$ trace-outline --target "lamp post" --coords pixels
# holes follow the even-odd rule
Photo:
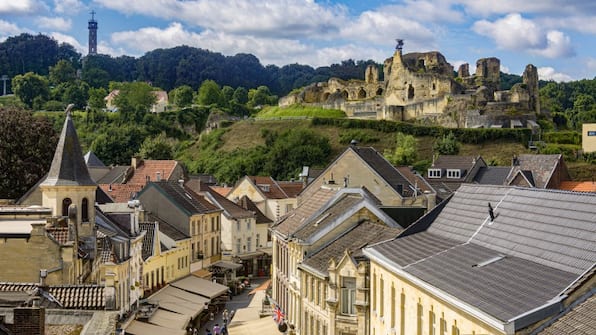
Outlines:
[[[3,94],[2,94],[3,96],[6,95],[6,81],[10,80],[9,79],[8,75],[2,75],[2,77],[0,77],[0,80],[4,81],[3,82]]]

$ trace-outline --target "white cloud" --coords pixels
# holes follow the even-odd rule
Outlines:
[[[42,8],[46,8],[45,4],[39,1],[35,0],[0,0],[0,14],[4,14],[15,15],[33,13],[41,9]]]
[[[524,51],[550,58],[565,57],[569,57],[576,54],[571,44],[570,38],[562,32],[554,30],[544,31],[536,24],[532,20],[524,19],[519,13],[513,13],[493,22],[482,20],[475,22],[472,28],[476,33],[493,39],[498,48],[517,51]]]
[[[596,73],[596,58],[590,57],[588,57],[585,62],[585,66],[590,73]],[[593,77],[596,78],[596,76]],[[588,79],[590,79],[589,77]]]
[[[435,34],[430,30],[421,24],[415,21],[405,19],[394,13],[384,13],[377,11],[367,11],[362,13],[355,22],[346,25],[341,31],[341,36],[347,40],[352,41],[370,42],[379,45],[387,45],[391,46],[395,45],[394,38],[404,39],[406,43],[406,48],[413,50],[420,49],[427,49],[435,47]]]
[[[57,32],[53,32],[49,34],[53,38],[60,43],[67,43],[71,45],[79,52],[85,54],[87,49],[86,46],[82,45],[73,37],[69,35]]]
[[[487,17],[496,14],[505,14],[513,12],[522,12],[548,14],[560,16],[567,16],[570,14],[584,14],[589,13],[596,14],[596,6],[593,1],[577,0],[566,0],[563,5],[560,0],[521,1],[517,0],[480,1],[477,0],[457,0],[453,2],[462,4],[467,12],[471,14]]]
[[[8,37],[16,35],[27,32],[27,33],[31,33],[32,32],[28,29],[22,28],[11,22],[5,21],[0,19],[0,42],[1,42],[5,41]]]
[[[566,74],[558,72],[557,73],[555,69],[551,67],[539,67],[537,70],[539,78],[539,79],[544,80],[553,80],[557,82],[562,82],[571,81],[572,77]]]
[[[272,2],[232,0],[211,1],[207,0],[181,1],[172,0],[156,1],[132,0],[127,1],[115,0],[96,0],[99,5],[127,14],[141,14],[169,20],[181,21],[188,25],[199,26],[203,28],[230,33],[266,37],[294,38],[307,36],[311,38],[322,38],[336,34],[339,28],[346,20],[346,9],[340,6],[326,7],[309,0],[295,1],[285,0]]]
[[[85,8],[84,4],[81,1],[77,0],[54,0],[54,11],[57,13],[74,14],[78,13],[84,8]]]
[[[40,27],[46,29],[51,30],[66,31],[71,28],[72,22],[70,19],[65,19],[61,17],[39,17],[36,21]]]
[[[389,5],[380,7],[376,11],[386,15],[397,14],[405,18],[418,20],[427,24],[431,23],[448,22],[462,22],[464,18],[462,12],[453,8],[451,1],[445,1],[411,0],[405,0],[403,5]]]

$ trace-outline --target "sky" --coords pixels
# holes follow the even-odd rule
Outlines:
[[[596,1],[590,0],[372,0],[280,0],[276,1],[240,0],[0,0],[0,40],[23,33],[41,33],[72,45],[85,56],[88,51],[88,36],[87,23],[93,10],[98,24],[98,52],[116,57],[122,55],[139,57],[151,50],[186,45],[204,49],[230,56],[240,53],[252,53],[265,65],[273,64],[279,66],[298,63],[315,67],[326,66],[349,59],[382,62],[393,55],[397,38],[404,40],[403,53],[438,51],[457,69],[460,64],[469,63],[472,74],[478,58],[495,57],[501,59],[501,72],[521,75],[527,63],[537,66],[540,79],[562,81],[593,79],[596,75]]]

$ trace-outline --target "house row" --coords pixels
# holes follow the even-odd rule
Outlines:
[[[587,334],[596,331],[590,306],[594,306],[596,250],[596,194],[554,189],[570,187],[569,175],[560,155],[520,155],[513,160],[511,167],[490,167],[479,157],[438,157],[424,177],[392,166],[371,148],[351,146],[333,162],[298,195],[297,208],[272,224],[273,247],[272,298],[284,312],[286,320],[297,334],[539,334],[570,333]]]

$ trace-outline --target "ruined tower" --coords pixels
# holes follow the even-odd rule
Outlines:
[[[373,84],[378,82],[379,72],[377,66],[372,64],[367,66],[365,73],[365,82],[368,83],[373,83]]]
[[[465,64],[461,64],[458,69],[458,77],[461,78],[466,78],[470,76],[469,69],[469,64],[467,63],[463,63]]]
[[[93,55],[97,54],[97,32],[98,24],[96,20],[94,19],[95,11],[91,11],[92,18],[88,21],[88,26],[89,34],[88,41],[89,49],[88,53],[89,55]]]
[[[491,94],[500,89],[500,59],[493,57],[489,58],[483,58],[477,60],[475,78],[476,76],[476,84],[479,86],[485,86],[489,89]]]
[[[538,83],[539,79],[538,76],[537,69],[533,64],[528,64],[525,69],[522,76],[523,84],[526,85],[529,96],[529,108],[537,113],[541,112],[540,111],[539,96],[539,90]]]

